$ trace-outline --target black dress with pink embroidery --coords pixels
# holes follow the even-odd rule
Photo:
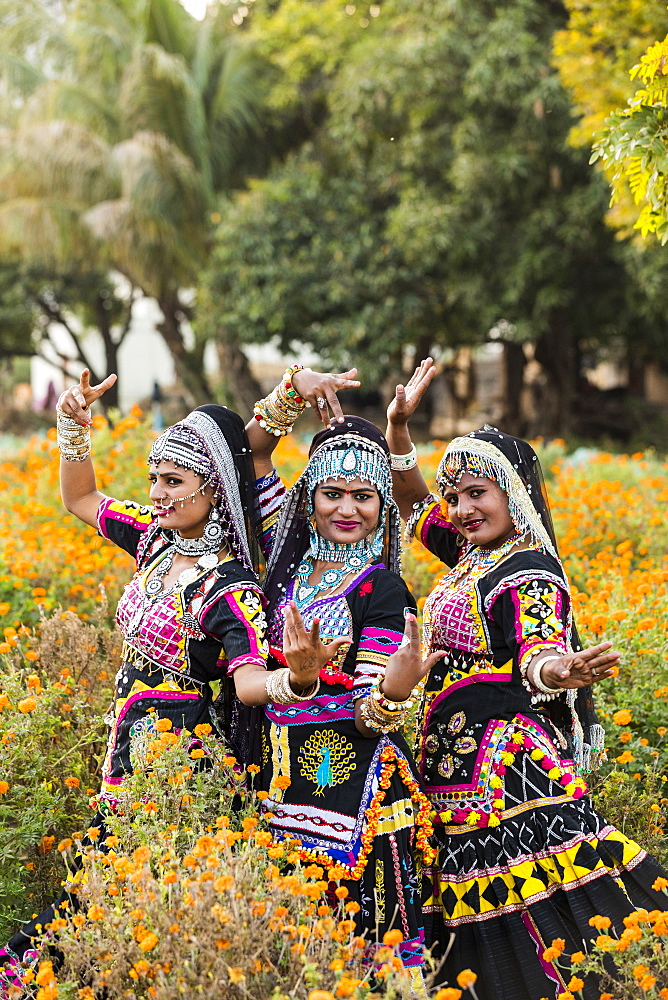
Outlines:
[[[244,663],[266,664],[264,596],[254,575],[233,557],[220,562],[185,587],[176,586],[149,600],[145,590],[148,576],[168,554],[172,535],[157,523],[151,507],[105,497],[98,510],[99,533],[135,557],[137,570],[118,603],[116,620],[124,638],[112,709],[108,718],[109,734],[97,811],[90,825],[100,830],[99,843],[105,841],[105,816],[115,807],[121,785],[145,757],[146,746],[159,718],[170,718],[173,731],[194,731],[197,725],[208,722],[228,744],[232,753],[240,754],[239,743],[247,736],[235,727],[237,702],[233,690],[232,672]],[[0,962],[6,969],[0,976],[0,989],[21,980],[21,967],[38,958],[33,941],[54,918],[56,907],[71,896],[65,891],[59,900],[23,927],[0,952]],[[213,710],[211,681],[221,681],[225,713]]]
[[[569,588],[559,561],[536,547],[512,551],[513,542],[472,558],[473,546],[457,547],[457,533],[435,502],[425,509],[416,527],[416,538],[451,568],[437,583],[423,609],[427,648],[448,650],[428,675],[423,708],[419,765],[435,824],[436,862],[424,870],[423,891],[426,943],[437,958],[447,954],[439,978],[451,987],[462,969],[471,969],[479,976],[475,987],[479,1000],[536,1000],[559,997],[578,968],[569,964],[569,954],[586,949],[586,942],[598,934],[588,919],[601,913],[623,930],[622,918],[635,908],[666,909],[666,896],[651,886],[664,871],[649,855],[596,813],[571,760],[567,742],[526,680],[526,664],[539,648],[565,654],[571,625]],[[543,951],[558,937],[567,943],[560,966],[543,961]],[[598,1000],[600,990],[593,980],[586,981],[582,996]]]

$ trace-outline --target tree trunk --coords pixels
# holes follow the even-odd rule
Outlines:
[[[524,437],[526,433],[526,417],[523,411],[522,398],[524,383],[524,370],[526,366],[526,358],[522,344],[511,341],[503,341],[502,371],[503,375],[503,410],[499,425],[507,432],[515,436]]]
[[[184,342],[181,324],[186,315],[185,309],[180,301],[177,292],[158,298],[158,304],[163,314],[163,319],[157,326],[174,360],[177,376],[181,382],[188,404],[194,406],[210,401],[212,393],[203,368],[203,353],[202,349],[188,350]]]
[[[537,432],[548,438],[565,436],[573,428],[573,405],[577,394],[578,369],[576,345],[563,313],[556,311],[553,315],[550,329],[539,336],[536,342],[535,358],[542,367],[544,377],[542,385],[538,387],[536,406],[538,417]]]
[[[216,347],[226,400],[246,421],[252,416],[254,403],[265,395],[262,388],[252,372],[247,358],[239,346],[221,338],[216,341]]]
[[[114,341],[112,334],[108,311],[104,308],[103,299],[98,295],[95,303],[95,307],[98,329],[103,341],[105,357],[105,369],[101,377],[105,378],[112,373],[119,373],[118,362],[118,350],[120,345]],[[119,408],[119,383],[118,378],[114,385],[106,391],[99,401],[105,412],[112,408]]]
[[[630,395],[638,399],[645,400],[647,395],[647,367],[646,360],[633,345],[629,343],[627,350],[628,390]]]

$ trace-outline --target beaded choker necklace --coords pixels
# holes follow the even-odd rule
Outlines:
[[[298,606],[302,607],[312,601],[321,593],[338,588],[346,576],[360,571],[376,557],[373,548],[366,539],[350,544],[339,544],[317,536],[316,544],[310,548],[297,569],[294,591],[294,598]],[[331,567],[325,570],[317,583],[310,583],[309,578],[313,571],[315,560],[343,563],[340,567]]]
[[[450,584],[454,583],[463,577],[474,574],[476,578],[482,576],[498,562],[510,553],[525,536],[515,531],[512,536],[499,546],[489,549],[476,546],[467,554],[461,558],[458,562],[446,575],[444,579]]]

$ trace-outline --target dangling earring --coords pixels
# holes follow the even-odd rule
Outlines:
[[[220,550],[224,542],[224,534],[219,511],[215,505],[211,506],[208,520],[203,531],[203,536],[209,544],[213,550]]]
[[[458,548],[462,548],[464,545],[466,540],[464,536],[462,534],[458,534],[455,543]]]

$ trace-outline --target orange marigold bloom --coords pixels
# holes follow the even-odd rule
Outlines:
[[[143,952],[147,952],[153,949],[158,944],[159,940],[158,936],[154,932],[150,932],[142,937],[138,944],[139,949]]]
[[[600,915],[596,915],[588,920],[589,925],[597,929],[608,929],[611,925],[611,919],[608,917]]]
[[[34,711],[37,707],[37,702],[35,698],[31,696],[24,698],[17,703],[17,708],[22,714],[26,714]]]
[[[92,904],[87,911],[87,915],[90,920],[101,920],[105,915],[105,911],[103,907],[97,904]]]
[[[58,852],[63,853],[68,851],[72,846],[72,840],[69,838],[65,838],[60,841],[57,847]]]
[[[584,980],[578,977],[573,976],[568,984],[568,989],[573,992],[578,992],[583,988],[584,984]]]
[[[465,969],[457,975],[456,979],[458,984],[462,989],[466,989],[474,985],[478,977],[471,969]]]
[[[65,780],[66,786],[70,788],[76,788],[80,787],[81,783],[80,779],[75,776],[68,776]]]
[[[2,780],[0,780],[0,794],[4,794],[9,790],[10,786],[6,781]]]
[[[652,885],[652,888],[656,891],[660,891],[668,888],[668,879],[660,876],[656,879]]]
[[[330,991],[322,990],[312,990],[308,996],[308,1000],[335,1000],[334,995]]]
[[[291,783],[291,779],[286,775],[280,775],[274,779],[274,783],[277,788],[284,790],[288,788]]]
[[[632,720],[632,714],[630,710],[626,709],[622,709],[613,713],[613,722],[618,725],[628,725]]]
[[[434,1000],[459,1000],[462,996],[462,991],[458,989],[447,987],[439,990],[435,995]]]
[[[577,964],[585,960],[585,955],[582,951],[578,951],[571,955],[571,964]]]
[[[196,736],[200,737],[208,735],[212,732],[212,728],[210,724],[206,723],[195,725],[194,732]]]
[[[172,729],[172,721],[168,718],[160,718],[155,722],[155,727],[158,732],[166,732]]]
[[[145,845],[134,850],[132,857],[135,862],[139,864],[144,864],[151,858],[151,849]]]
[[[383,935],[383,944],[384,944],[390,947],[394,947],[402,943],[404,936],[402,932],[395,928],[388,931]]]

